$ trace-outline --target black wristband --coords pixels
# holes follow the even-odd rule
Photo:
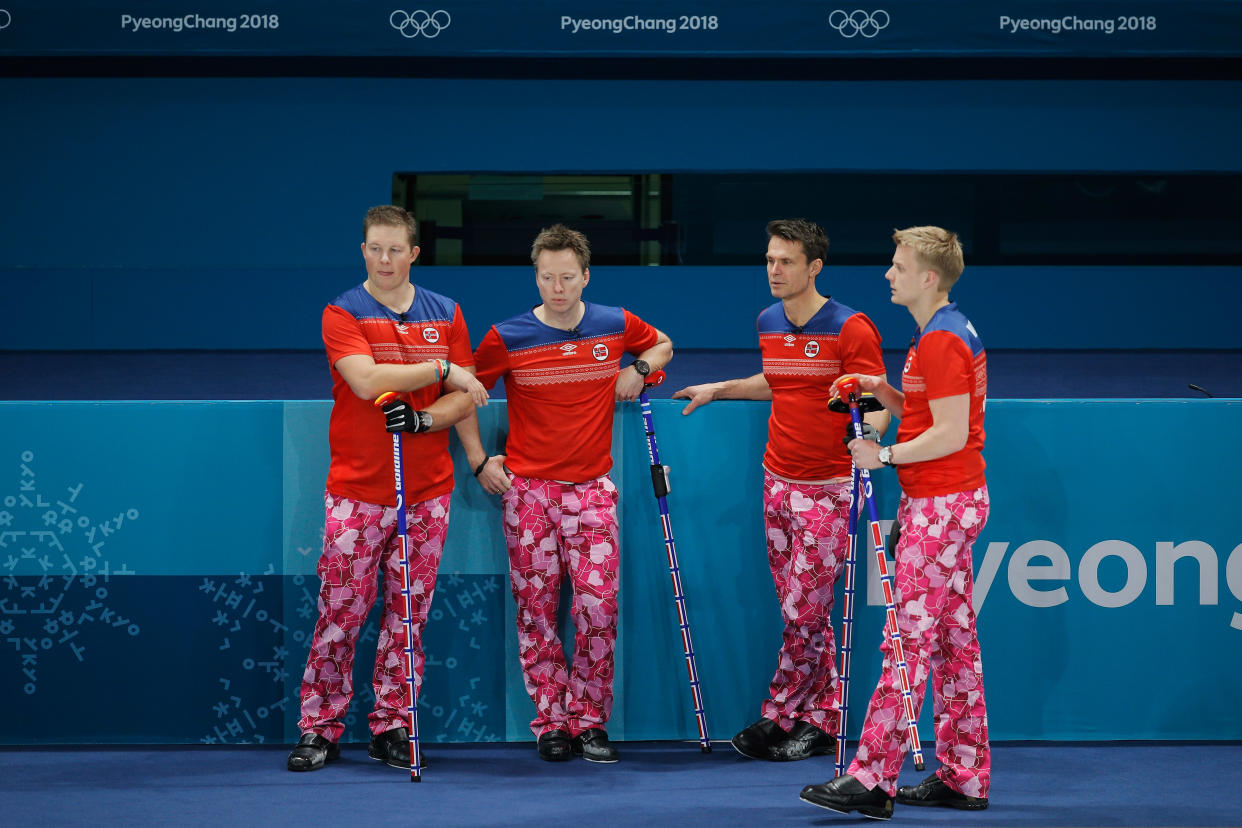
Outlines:
[[[474,471],[474,475],[476,478],[479,476],[489,460],[490,460],[490,456],[485,456],[485,458],[478,466]]]
[[[447,381],[452,365],[451,361],[445,359],[445,368],[442,379],[442,382]]]

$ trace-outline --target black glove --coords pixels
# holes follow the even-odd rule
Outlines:
[[[881,438],[879,434],[874,427],[865,422],[862,424],[863,438],[879,443]],[[848,447],[849,443],[855,439],[855,435],[852,423],[847,430],[847,434],[843,439],[843,443]]]
[[[415,410],[403,400],[395,400],[386,404],[382,408],[386,418],[386,430],[391,433],[402,432],[417,433],[429,430],[433,424],[433,416],[425,410]]]

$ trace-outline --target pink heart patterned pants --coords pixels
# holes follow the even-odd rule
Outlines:
[[[383,607],[373,677],[375,705],[369,716],[370,731],[375,735],[408,724],[405,659],[404,606],[396,509],[325,493],[326,514],[324,548],[317,569],[321,581],[316,622],[301,691],[300,732],[316,732],[333,742],[338,741],[345,727],[344,718],[353,693],[352,676],[356,644],[363,625],[377,597],[379,574],[383,576]],[[422,634],[430,608],[447,530],[451,495],[447,494],[406,506],[411,589],[414,609],[412,623],[416,693],[421,684],[424,661]]]
[[[895,553],[896,607],[915,710],[919,710],[931,670],[937,758],[942,765],[937,774],[951,788],[972,797],[987,798],[990,785],[990,753],[980,651],[973,605],[972,545],[985,525],[989,510],[987,486],[945,496],[918,498],[901,497],[898,514],[902,534]],[[886,637],[881,649],[884,654],[881,677],[869,705],[857,753],[847,772],[871,789],[878,785],[892,796],[906,752],[907,719],[904,714],[898,675]]]
[[[848,552],[848,521],[851,492],[849,481],[830,483],[802,483],[784,480],[764,470],[764,522],[769,563],[784,623],[777,668],[769,687],[769,698],[762,704],[762,715],[788,730],[797,720],[804,720],[829,733],[836,734],[839,686],[834,633],[831,623],[835,583],[842,570]]]
[[[608,476],[577,484],[514,476],[511,487],[502,496],[504,533],[510,560],[511,585],[517,608],[518,653],[526,688],[537,710],[530,727],[535,736],[559,728],[575,736],[587,729],[603,727],[610,715],[613,701],[614,655],[618,619],[619,553],[616,512],[618,493]],[[568,667],[556,623],[562,580],[568,577],[573,590],[572,618],[576,629],[572,668]]]

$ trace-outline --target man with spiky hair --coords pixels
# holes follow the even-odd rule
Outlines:
[[[474,353],[479,379],[488,389],[502,376],[505,382],[509,430],[504,454],[487,457],[476,429],[460,429],[468,460],[485,491],[501,495],[512,590],[517,606],[518,651],[526,686],[537,711],[531,725],[540,759],[563,762],[578,754],[593,762],[617,762],[618,754],[605,729],[612,708],[615,639],[617,632],[620,551],[617,530],[617,491],[609,477],[614,402],[637,400],[649,374],[662,368],[672,357],[672,343],[666,335],[623,308],[588,303],[581,297],[591,278],[589,243],[583,234],[559,224],[541,231],[530,250],[541,304],[492,327]],[[569,578],[574,593],[572,613],[576,630],[573,663],[567,666],[556,622],[562,578]],[[636,357],[622,367],[622,354]]]

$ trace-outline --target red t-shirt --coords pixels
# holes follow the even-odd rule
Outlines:
[[[449,299],[419,286],[413,304],[405,314],[396,314],[377,301],[360,285],[340,295],[323,310],[322,334],[331,368],[334,404],[331,413],[329,435],[331,459],[326,489],[333,494],[375,504],[396,506],[391,435],[385,429],[384,412],[371,401],[359,398],[336,369],[336,362],[343,357],[357,354],[371,356],[377,364],[388,363],[412,364],[433,359],[447,359],[460,366],[474,365],[467,328],[457,304]],[[402,442],[404,486],[408,505],[453,491],[453,467],[448,451],[448,429],[428,434],[404,434]],[[442,385],[434,384],[400,395],[416,410],[424,409],[443,394]]]
[[[843,442],[851,423],[849,414],[828,411],[831,383],[844,373],[884,374],[880,335],[869,317],[831,299],[803,326],[797,328],[787,319],[782,302],[775,303],[760,314],[757,322],[764,375],[772,393],[769,435],[763,466],[773,473],[787,479],[810,482],[850,476],[851,470],[850,455]]]
[[[929,401],[966,394],[970,394],[968,436],[965,446],[959,451],[938,459],[897,465],[898,475],[903,491],[911,497],[929,497],[973,490],[985,484],[985,463],[981,453],[984,443],[984,415],[987,386],[986,354],[980,339],[967,318],[952,303],[937,311],[909,349],[902,376],[902,389],[905,395],[902,418],[898,431],[898,442],[910,441],[933,425]]]
[[[622,308],[587,303],[584,317],[573,333],[545,325],[530,311],[491,327],[475,353],[478,379],[489,389],[503,375],[505,382],[509,428],[505,451],[507,468],[521,476],[578,483],[605,475],[612,466],[611,441],[615,402],[614,393],[622,353],[638,354],[653,346],[659,338],[656,329]]]

